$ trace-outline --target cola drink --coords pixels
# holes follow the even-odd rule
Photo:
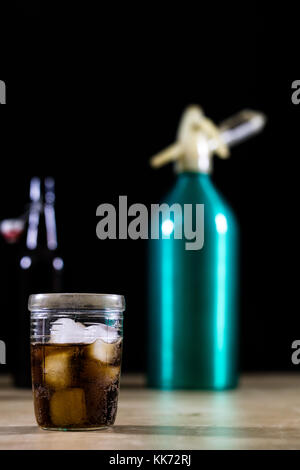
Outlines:
[[[100,428],[113,425],[116,417],[119,387],[122,346],[122,341],[120,337],[116,342],[108,343],[99,338],[90,344],[72,343],[63,344],[53,343],[31,343],[32,386],[33,388],[35,413],[38,425],[44,429],[81,430]]]

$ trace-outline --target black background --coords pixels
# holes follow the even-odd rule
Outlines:
[[[245,107],[262,110],[270,118],[263,134],[233,150],[230,161],[215,160],[214,180],[234,209],[241,227],[241,369],[246,370],[282,370],[295,369],[291,362],[291,342],[299,337],[297,237],[297,176],[293,170],[298,151],[297,138],[300,108],[291,103],[291,83],[297,76],[284,75],[278,61],[277,46],[266,31],[271,18],[254,2],[239,7],[214,5],[210,8],[190,3],[178,6],[173,2],[166,10],[152,2],[135,5],[112,3],[94,12],[79,4],[67,10],[52,2],[36,1],[17,3],[7,9],[7,21],[1,31],[1,61],[0,76],[7,84],[7,106],[1,108],[0,123],[1,155],[0,219],[21,214],[28,199],[29,178],[33,175],[52,175],[56,178],[58,237],[66,265],[65,291],[110,292],[123,293],[126,297],[124,369],[140,371],[145,369],[147,245],[145,241],[115,240],[100,241],[96,237],[96,207],[105,201],[117,205],[119,195],[127,195],[129,204],[139,202],[148,205],[159,202],[172,183],[174,176],[171,165],[155,172],[148,166],[149,157],[173,141],[181,112],[189,103],[199,103],[214,121],[218,122]],[[1,242],[1,297],[3,304],[0,335],[8,343],[8,354],[13,345],[13,324],[15,295],[15,279],[11,267],[17,258],[16,249]]]

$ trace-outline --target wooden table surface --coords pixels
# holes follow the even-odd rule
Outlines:
[[[38,428],[34,418],[31,392],[27,390],[17,390],[11,387],[6,379],[0,376],[0,449],[116,449],[120,450],[131,449],[256,449],[300,449],[300,375],[262,375],[244,376],[238,389],[234,391],[218,392],[194,392],[186,391],[164,392],[147,389],[138,384],[134,385],[130,377],[124,377],[120,395],[118,415],[115,426],[108,430],[87,432],[65,432],[43,431]]]

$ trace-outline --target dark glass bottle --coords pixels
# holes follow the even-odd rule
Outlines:
[[[22,252],[19,258],[18,275],[19,280],[18,303],[18,314],[15,363],[14,370],[14,377],[15,385],[19,387],[31,387],[30,356],[30,327],[29,316],[27,305],[29,295],[39,293],[62,292],[62,280],[64,263],[62,258],[59,254],[57,240],[55,213],[54,203],[55,201],[55,184],[53,178],[46,178],[44,182],[44,194],[42,194],[40,178],[31,178],[30,187],[30,203],[26,236],[25,248]]]

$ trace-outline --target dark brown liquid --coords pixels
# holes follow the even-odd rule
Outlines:
[[[100,339],[91,345],[82,344],[31,344],[32,378],[35,414],[39,426],[46,428],[72,429],[85,428],[95,428],[114,424],[117,408],[119,385],[122,341],[112,344],[104,344]]]

